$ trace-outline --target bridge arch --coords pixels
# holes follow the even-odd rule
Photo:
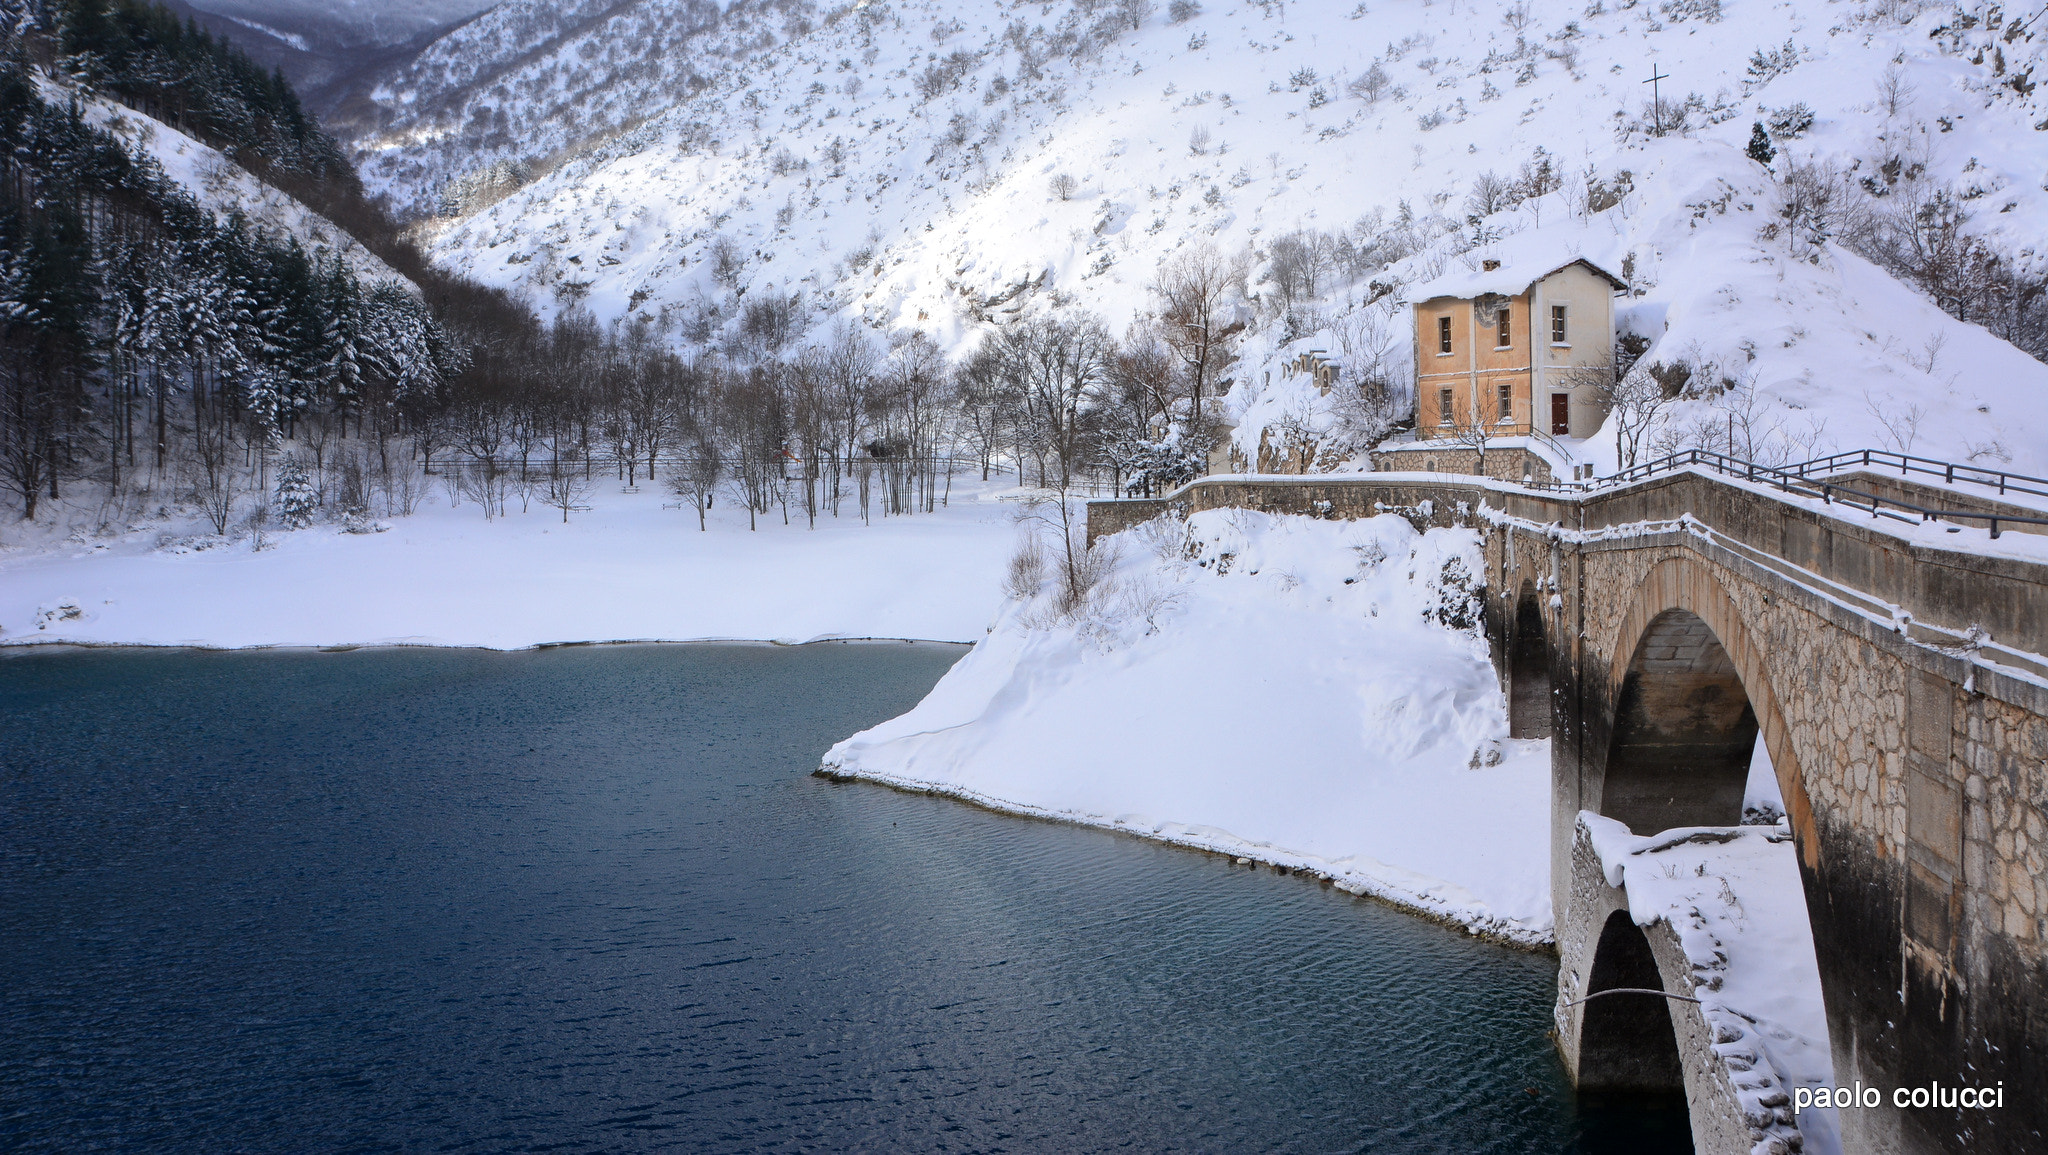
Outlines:
[[[1663,990],[1667,987],[1648,939],[1626,908],[1613,910],[1602,925],[1592,956],[1578,1033],[1576,1084],[1581,1091],[1684,1097],[1684,1073],[1671,1012],[1664,997],[1626,993],[1591,997],[1615,990]]]
[[[1810,869],[1818,864],[1819,843],[1798,757],[1776,698],[1763,656],[1740,611],[1711,567],[1688,556],[1662,558],[1643,578],[1609,648],[1608,699],[1614,707],[1597,811],[1625,822],[1639,834],[1680,825],[1733,825],[1739,822],[1750,755],[1759,736],[1769,754],[1803,860]]]
[[[1541,606],[1534,582],[1526,578],[1521,584],[1511,619],[1508,653],[1510,736],[1516,738],[1549,738],[1552,732],[1552,655]]]

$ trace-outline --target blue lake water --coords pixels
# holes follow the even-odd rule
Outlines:
[[[30,653],[0,661],[0,1147],[31,1150],[270,1151],[1092,1151],[1653,1152],[1686,1149],[1680,1116],[1581,1111],[1546,1035],[1555,965],[1278,872],[1088,829],[1019,820],[940,800],[810,776],[831,742],[911,706],[962,651],[949,647],[869,644],[801,647],[600,647],[504,654],[467,651]]]

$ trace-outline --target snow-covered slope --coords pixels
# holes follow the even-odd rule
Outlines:
[[[1515,242],[1534,255],[1595,253],[1638,285],[1625,322],[1658,344],[1650,352],[1752,383],[1785,438],[1801,447],[1880,444],[1914,407],[1924,411],[1915,450],[2048,469],[2048,370],[1785,220],[1790,168],[1833,169],[1837,184],[1865,179],[1954,184],[1971,224],[2023,263],[2039,264],[2048,202],[2048,104],[2034,80],[2048,37],[1981,3],[1975,26],[1911,0],[1674,0],[1572,9],[1489,0],[1312,5],[1271,0],[1197,5],[900,0],[820,10],[798,3],[729,13],[686,66],[709,85],[692,95],[679,62],[637,77],[618,17],[561,40],[468,100],[466,118],[517,125],[538,104],[558,109],[541,129],[515,131],[474,159],[537,158],[596,126],[644,122],[438,233],[437,257],[485,281],[522,289],[544,308],[581,301],[602,317],[659,312],[696,340],[732,323],[739,295],[800,294],[813,321],[849,313],[883,326],[924,328],[957,350],[989,322],[1056,302],[1077,302],[1119,322],[1152,304],[1145,288],[1168,257],[1199,244],[1250,255],[1250,293],[1271,306],[1273,241],[1303,227],[1344,235],[1352,273],[1325,279],[1312,304],[1254,334],[1234,404],[1255,429],[1272,413],[1315,408],[1297,395],[1258,396],[1273,365],[1296,347],[1336,348],[1370,284],[1415,283]],[[1470,194],[1489,172],[1505,180],[1547,159],[1559,188],[1506,211]],[[1753,123],[1778,123],[1776,176],[1743,155]],[[402,155],[429,156],[456,126],[415,126]],[[1660,70],[1661,114],[1641,80]],[[522,178],[501,168],[496,192]],[[651,19],[652,2],[620,10]]]
[[[305,50],[308,34],[328,39],[340,38],[359,43],[390,43],[460,20],[493,6],[491,0],[279,0],[189,0],[192,7],[229,18],[260,35],[271,36]]]
[[[438,213],[450,182],[460,178],[519,179],[588,144],[641,121],[708,83],[704,76],[733,68],[810,27],[800,13],[785,17],[778,5],[732,4],[729,13],[710,0],[509,0],[446,34],[377,84],[351,118],[372,122],[357,133],[356,157],[365,179],[410,214]]]
[[[1122,557],[1080,614],[1060,614],[1056,579],[1007,605],[990,631],[913,711],[836,745],[825,760],[833,771],[959,797],[1001,809],[1097,825],[1318,873],[1357,893],[1370,893],[1515,942],[1545,942],[1550,932],[1547,851],[1548,742],[1506,740],[1507,718],[1469,593],[1481,567],[1471,530],[1417,531],[1396,515],[1342,523],[1237,511],[1211,511],[1106,538]]]
[[[238,211],[252,227],[275,237],[296,237],[310,256],[346,261],[357,278],[367,283],[394,279],[411,287],[411,283],[344,231],[291,196],[263,182],[217,150],[157,120],[101,97],[85,97],[79,101],[88,122],[112,132],[133,150],[152,157],[172,179],[219,218]],[[44,98],[60,105],[78,98],[76,93],[44,81]]]

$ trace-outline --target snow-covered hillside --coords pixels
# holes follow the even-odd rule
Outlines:
[[[227,17],[251,31],[307,50],[309,37],[318,36],[324,41],[340,39],[350,43],[392,43],[465,18],[492,6],[490,0],[260,0],[189,0],[193,8]]]
[[[2035,81],[2048,35],[1985,3],[1969,21],[1935,4],[1674,0],[1573,9],[1490,0],[1456,4],[1142,3],[896,0],[817,11],[794,3],[720,23],[718,47],[691,61],[739,60],[693,96],[676,71],[586,70],[587,93],[645,122],[438,233],[437,257],[485,281],[522,289],[544,308],[581,301],[601,317],[663,314],[699,340],[734,318],[740,295],[799,294],[809,321],[850,313],[887,328],[924,328],[958,351],[990,323],[1056,303],[1078,303],[1119,321],[1153,305],[1147,288],[1164,260],[1195,245],[1249,254],[1249,293],[1271,307],[1275,241],[1307,228],[1342,251],[1307,299],[1252,335],[1233,404],[1252,434],[1285,413],[1313,426],[1315,403],[1285,390],[1273,366],[1297,348],[1347,346],[1379,286],[1411,285],[1506,247],[1538,260],[1592,254],[1635,283],[1623,323],[1654,342],[1648,356],[1751,386],[1782,451],[1908,441],[1916,451],[2048,470],[2048,369],[1815,235],[1813,198],[1955,190],[1950,206],[2013,263],[2039,269],[2048,203],[2048,104]],[[465,106],[484,121],[556,99],[575,60],[618,62],[638,49],[601,22]],[[545,153],[599,120],[589,96],[558,104],[559,124],[524,136]],[[1744,155],[1756,123],[1775,126],[1771,170]],[[1498,192],[1548,165],[1550,192],[1526,199]],[[455,127],[418,128],[407,155]],[[519,150],[510,144],[476,154],[479,166]],[[1405,314],[1383,326],[1406,348]],[[1643,82],[1656,65],[1662,109]]]
[[[711,0],[509,0],[445,35],[377,84],[368,95],[356,144],[356,158],[366,180],[410,214],[436,214],[454,184],[477,201],[592,142],[635,124],[709,83],[705,75],[740,67],[758,50],[767,50],[810,27],[801,14],[784,19],[778,5],[733,4],[727,12]]]
[[[277,238],[295,238],[311,257],[345,261],[357,278],[367,283],[388,280],[413,285],[350,235],[291,196],[262,181],[216,149],[157,120],[102,97],[80,95],[45,80],[44,98],[59,105],[78,98],[87,122],[110,131],[133,151],[153,158],[166,174],[219,220],[238,212],[254,229]]]

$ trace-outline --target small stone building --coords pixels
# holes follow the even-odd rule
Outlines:
[[[1536,273],[1532,264],[1510,260],[1484,260],[1480,271],[1446,276],[1419,287],[1414,312],[1416,331],[1416,438],[1420,441],[1457,437],[1463,427],[1483,426],[1488,436],[1589,437],[1608,416],[1599,394],[1599,382],[1612,371],[1615,334],[1613,301],[1625,282],[1583,257]]]

